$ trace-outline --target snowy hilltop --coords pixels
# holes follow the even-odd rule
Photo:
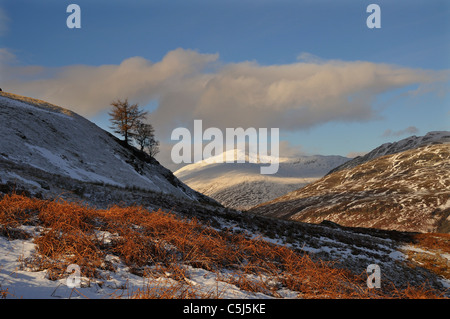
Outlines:
[[[429,298],[441,296],[447,291],[449,279],[446,270],[448,239],[444,234],[417,234],[369,229],[342,227],[328,221],[317,225],[268,217],[226,208],[214,200],[191,189],[151,157],[126,144],[75,113],[42,101],[6,93],[0,93],[0,247],[0,298],[14,299],[25,298],[59,299],[64,298],[190,298],[260,299],[267,298]],[[315,156],[281,160],[278,179],[313,179],[347,159]],[[184,169],[180,174],[203,172],[203,179],[222,180],[225,167],[213,164],[197,163]],[[373,264],[382,265],[383,289],[367,290],[366,268]],[[421,159],[441,165],[443,154],[429,150],[411,159],[421,165]],[[259,166],[242,165],[243,173],[249,176],[251,171],[259,172]],[[398,168],[405,162],[396,157],[389,163]],[[258,188],[252,183],[239,189],[256,192]],[[444,177],[431,179],[434,184],[446,184]],[[273,180],[268,180],[267,194],[274,190]],[[448,203],[440,202],[442,211],[448,208]],[[358,174],[350,177],[358,181]],[[419,177],[430,173],[425,170]]]
[[[224,163],[220,161],[214,164],[214,159],[206,160],[185,166],[173,173],[180,179],[192,188],[216,200],[225,206],[236,209],[245,210],[304,186],[322,177],[331,169],[351,159],[340,156],[327,156],[316,155],[312,156],[303,156],[292,158],[280,158],[278,173],[271,175],[260,175],[260,164],[251,162],[247,160],[246,163]],[[216,157],[226,157],[226,153],[218,155]]]
[[[112,194],[117,195],[122,191],[131,190],[139,191],[144,194],[165,195],[181,200],[216,203],[188,187],[174,176],[171,171],[163,167],[153,158],[120,140],[79,115],[73,112],[46,102],[1,91],[0,100],[0,119],[2,124],[0,128],[0,160],[2,164],[0,171],[0,184],[19,186],[33,194],[48,194],[68,196],[81,196],[83,200],[96,204],[105,200],[101,198]],[[99,186],[104,188],[100,195],[95,189]],[[174,208],[174,203],[167,202],[167,208]],[[109,188],[110,192],[104,192]]]

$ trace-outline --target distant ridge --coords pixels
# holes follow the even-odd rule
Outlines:
[[[349,169],[366,162],[381,156],[393,154],[405,151],[410,149],[417,148],[423,146],[435,144],[439,144],[450,143],[450,132],[446,131],[433,131],[428,133],[424,136],[411,136],[396,142],[390,143],[385,143],[366,154],[362,156],[358,156],[351,160],[338,166],[327,173],[327,175],[344,169]]]

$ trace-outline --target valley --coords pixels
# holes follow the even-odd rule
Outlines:
[[[173,173],[153,158],[130,146],[73,112],[46,102],[1,91],[0,104],[1,135],[0,144],[0,296],[7,299],[114,298],[224,298],[267,299],[316,298],[447,298],[450,285],[448,220],[449,204],[449,146],[445,131],[434,135],[433,143],[415,146],[392,154],[384,154],[353,167],[327,173],[352,159],[335,156],[309,156],[280,160],[278,176],[259,178],[259,163],[246,163],[232,169],[224,163],[195,163]],[[380,290],[367,288],[367,266],[380,265],[382,277]],[[80,265],[81,285],[73,290],[66,285],[66,268],[71,264]]]

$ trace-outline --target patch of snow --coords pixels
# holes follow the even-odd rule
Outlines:
[[[259,204],[279,197],[313,182],[322,177],[331,169],[349,160],[348,158],[337,156],[325,156],[315,155],[280,159],[278,173],[271,175],[260,175],[260,164],[248,162],[242,163],[212,163],[206,160],[185,166],[178,170],[174,174],[192,188],[219,201],[226,206],[237,209],[247,209]],[[227,154],[226,152],[213,158],[220,159]]]
[[[17,100],[21,97],[10,98],[0,94],[0,122],[8,125],[0,125],[0,145],[2,161],[10,162],[18,166],[24,166],[29,169],[34,168],[41,171],[60,176],[66,176],[81,182],[100,183],[125,188],[130,187],[173,195],[174,197],[189,200],[197,200],[205,198],[178,180],[166,179],[169,171],[157,163],[148,159],[144,160],[125,147],[114,137],[83,117],[64,109],[39,101],[22,97],[24,101]],[[22,170],[14,168],[15,178],[21,175],[25,184],[32,174],[23,175]],[[0,173],[5,177],[6,173],[0,167]]]
[[[7,172],[8,179],[17,179],[25,183],[26,184],[31,185],[38,188],[41,188],[41,185],[34,181],[27,179],[12,172]]]
[[[47,108],[35,106],[33,104],[20,101],[12,99],[2,96],[0,96],[0,104],[2,104],[15,107],[20,107],[20,108],[29,110],[33,112],[37,111],[40,112],[46,113],[60,117],[71,120],[73,119],[73,117],[60,111],[54,110]]]

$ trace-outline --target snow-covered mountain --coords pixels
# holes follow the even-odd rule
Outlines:
[[[0,92],[0,297],[9,299],[24,298],[54,299],[69,298],[163,298],[170,295],[179,298],[308,298],[330,298],[329,278],[342,278],[323,266],[330,263],[357,276],[365,272],[368,264],[383,265],[382,280],[401,288],[407,285],[418,286],[427,280],[433,289],[448,295],[449,279],[445,267],[448,257],[445,236],[417,239],[413,234],[369,229],[341,227],[332,223],[310,224],[270,218],[223,208],[215,201],[191,189],[155,160],[122,142],[75,113],[42,101]],[[320,157],[282,160],[279,172],[282,178],[315,178],[319,173],[323,174],[342,159],[336,158],[336,162]],[[74,263],[81,262],[81,276],[78,288],[69,287],[69,273],[64,269],[75,255],[82,257]],[[447,156],[442,148],[412,159],[418,164],[432,160],[440,168],[440,157]],[[351,294],[365,290],[365,281],[344,281],[342,287]],[[217,170],[220,166],[199,163],[190,167],[192,171]],[[132,202],[156,212],[142,211],[140,207],[101,208],[118,203],[128,206]],[[431,180],[448,188],[447,174]],[[13,190],[25,190],[30,196],[4,195]],[[70,199],[87,201],[90,206],[71,203]],[[309,261],[318,260],[317,267],[304,268]],[[159,213],[158,208],[170,209],[177,214]],[[46,200],[56,197],[64,197],[69,202]],[[442,210],[450,208],[439,196]],[[259,163],[250,168],[259,174]],[[227,259],[228,253],[236,253],[237,258]]]
[[[328,174],[341,170],[346,169],[352,168],[356,166],[381,156],[393,154],[416,148],[423,146],[434,144],[450,143],[450,132],[446,131],[433,131],[428,133],[424,136],[411,136],[396,142],[383,144],[363,156],[359,156],[331,170]]]
[[[76,113],[43,101],[0,91],[0,183],[5,188],[15,187],[24,189],[33,194],[50,194],[64,197],[77,195],[92,204],[106,203],[113,198],[119,200],[126,193],[130,196],[153,197],[164,197],[165,202],[163,208],[174,208],[174,202],[168,199],[185,201],[202,202],[217,204],[212,200],[190,188],[180,181],[167,169],[162,166],[153,158],[133,147],[127,145],[112,135]]]
[[[313,156],[304,156],[293,158],[280,158],[278,173],[271,175],[260,175],[260,168],[263,163],[224,163],[220,161],[215,164],[213,159],[188,165],[178,170],[174,174],[192,188],[215,199],[225,206],[241,210],[246,210],[254,206],[278,197],[308,184],[321,178],[331,169],[349,160],[349,158],[338,156],[326,156],[317,155]],[[217,156],[224,158],[226,153]],[[231,152],[240,152],[239,149]]]
[[[433,143],[393,154],[377,157],[364,163],[351,168],[342,169],[329,174],[316,182],[252,209],[253,213],[311,223],[319,223],[325,220],[331,221],[345,226],[358,227],[366,227],[404,231],[425,232],[450,232],[450,143],[444,141],[443,143]],[[438,134],[446,139],[450,134],[447,132]]]

